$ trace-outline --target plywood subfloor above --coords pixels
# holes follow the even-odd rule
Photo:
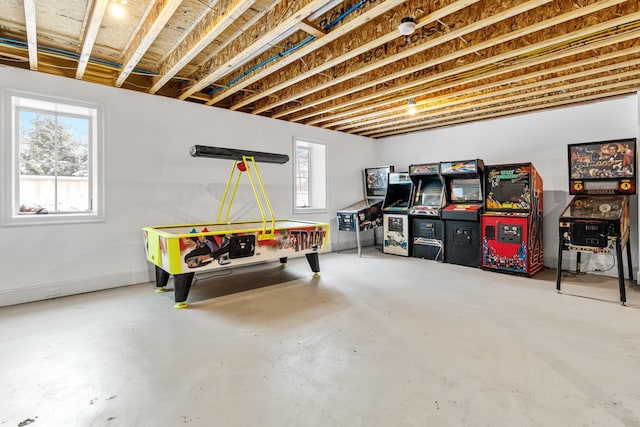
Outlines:
[[[119,18],[112,13],[121,0],[6,0],[0,15],[0,63],[214,106],[376,138],[635,93],[640,87],[640,2],[633,0],[367,0],[353,3],[324,0],[130,0],[121,6],[125,14]],[[413,34],[400,35],[398,27],[403,18],[412,18],[417,26]]]

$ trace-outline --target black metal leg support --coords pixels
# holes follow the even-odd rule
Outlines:
[[[186,273],[184,274],[174,275],[174,296],[177,308],[181,308],[187,305],[182,303],[187,299],[192,282],[193,281],[194,273]]]
[[[562,244],[563,243],[559,242],[558,259],[557,265],[556,280],[556,288],[559,293],[561,289],[562,262],[563,252]]]
[[[620,239],[616,239],[616,255],[618,267],[618,277],[620,292],[620,300],[623,305],[626,303],[626,294],[624,280],[624,272],[623,263],[622,250],[620,242]]]
[[[626,246],[627,252],[627,256],[629,275],[629,279],[633,281],[633,267],[631,250],[631,246],[629,241],[627,241]]]
[[[161,288],[166,286],[168,282],[170,275],[170,274],[162,269],[158,266],[155,266],[156,286],[157,288]]]
[[[318,276],[319,276],[320,269],[319,264],[319,259],[318,252],[312,252],[305,254],[306,257],[308,262],[311,269],[315,274],[313,275]]]

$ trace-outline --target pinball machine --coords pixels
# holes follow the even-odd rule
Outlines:
[[[478,158],[474,160],[440,162],[440,173],[444,180],[448,203],[442,210],[442,218],[444,222],[445,233],[444,256],[445,262],[473,267],[481,267],[481,242],[480,219],[484,204],[484,162]]]
[[[409,210],[411,224],[412,246],[412,253],[414,257],[442,261],[444,257],[444,245],[445,235],[444,222],[441,217],[441,212],[446,203],[446,198],[444,188],[444,182],[439,172],[439,163],[409,165],[409,175],[414,185],[414,192]]]
[[[485,211],[481,216],[482,244],[482,269],[531,276],[543,269],[543,180],[532,163],[485,166]]]
[[[631,251],[629,239],[630,229],[630,217],[629,196],[636,193],[636,140],[632,138],[616,140],[573,144],[568,145],[569,181],[569,193],[575,196],[559,217],[559,236],[558,263],[556,277],[557,292],[561,290],[563,251],[576,251],[576,272],[580,273],[582,252],[597,254],[615,254],[618,273],[620,300],[623,306],[626,302],[622,248],[626,246],[629,275],[629,279],[633,280]]]
[[[409,219],[408,213],[413,191],[413,185],[408,172],[391,172],[388,176],[388,183],[383,206],[383,252],[403,256],[411,256],[410,234]]]
[[[383,218],[382,207],[388,183],[388,174],[394,170],[394,166],[382,166],[384,167],[366,168],[363,170],[364,176],[364,199],[349,206],[337,211],[337,221],[338,229],[336,246],[339,247],[340,235],[340,231],[355,232],[358,255],[361,256],[361,233],[372,230],[374,234],[374,244],[376,244],[376,230],[383,225]]]

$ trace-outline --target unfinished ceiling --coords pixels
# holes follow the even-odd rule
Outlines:
[[[27,0],[0,0],[0,63],[93,82],[376,138],[628,94],[640,89],[640,1],[634,0],[349,0]],[[403,18],[413,18],[416,31],[404,36],[397,29]],[[119,5],[125,12],[119,19],[112,11]]]

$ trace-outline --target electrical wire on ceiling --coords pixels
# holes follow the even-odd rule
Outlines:
[[[78,62],[80,56],[78,53],[71,51],[54,47],[38,44],[37,47],[38,54],[41,54],[67,60],[72,60]],[[116,62],[94,57],[90,57],[88,62],[94,65],[112,70],[121,71],[122,65]],[[0,44],[14,49],[18,49],[24,51],[28,51],[28,46],[27,42],[22,40],[3,37],[0,37]],[[160,75],[158,73],[138,68],[134,68],[132,74],[152,77]],[[61,69],[68,69],[67,67],[52,65],[53,67]],[[173,80],[185,81],[185,78],[174,77]]]
[[[301,48],[312,41],[316,39],[316,36],[311,35],[294,46],[276,54],[269,58],[251,67],[240,74],[227,83],[227,84],[216,86],[211,85],[206,88],[208,94],[211,95],[230,87],[243,78],[260,68]],[[366,0],[362,0],[352,6],[331,22],[323,27],[324,31],[328,31],[333,27],[339,23],[356,10],[361,7],[366,3]]]
[[[246,76],[270,63],[291,53],[303,47],[315,39],[316,36],[311,35],[294,46],[276,54],[269,58],[249,68],[223,86],[208,86],[210,95],[230,87]],[[78,61],[80,56],[78,53],[71,51],[44,45],[38,44],[37,49],[38,53],[63,59],[67,59]],[[356,10],[364,5],[367,0],[362,0],[352,6],[331,22],[323,27],[325,31],[329,31],[333,27],[339,23]],[[93,57],[89,57],[89,63],[117,71],[121,70],[122,64],[116,62]],[[13,48],[28,51],[28,45],[26,41],[4,37],[0,37],[0,45],[4,45]],[[132,74],[152,77],[160,75],[154,72],[138,68],[134,68]],[[171,80],[186,81],[184,78],[175,77]],[[58,69],[64,67],[54,66]]]

